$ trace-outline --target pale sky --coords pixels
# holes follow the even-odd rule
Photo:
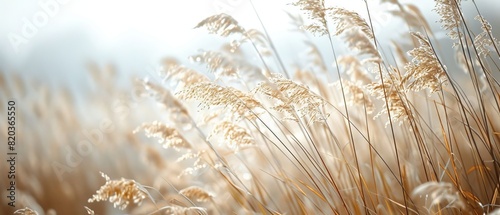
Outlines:
[[[183,60],[201,48],[212,48],[205,31],[192,28],[202,19],[219,12],[225,12],[236,16],[243,25],[254,25],[258,24],[247,0],[211,0],[207,1],[191,0],[180,1],[166,0],[121,1],[115,0],[102,1],[94,0],[42,0],[36,1],[22,0],[18,1],[0,0],[0,48],[0,70],[7,72],[19,72],[37,77],[55,76],[52,79],[70,79],[81,76],[87,62],[97,62],[103,65],[109,63],[115,64],[123,72],[139,72],[149,65],[158,63],[162,57],[175,56]],[[272,33],[286,27],[276,24],[287,18],[282,11],[282,4],[277,1],[273,4],[261,0],[254,2],[259,11],[277,10],[280,14],[271,17],[273,22],[268,22]],[[266,18],[266,13],[261,14]]]
[[[95,62],[101,65],[112,63],[122,72],[126,74],[134,73],[139,74],[148,66],[158,64],[163,57],[174,56],[182,60],[193,54],[199,49],[216,49],[222,40],[214,40],[214,37],[207,36],[206,31],[192,28],[201,20],[216,13],[225,12],[233,16],[246,28],[261,28],[248,0],[185,0],[181,1],[167,0],[109,0],[105,1],[91,0],[0,0],[0,70],[7,73],[16,72],[36,78],[43,78],[52,83],[79,81],[86,70],[85,65],[89,62]],[[254,0],[255,5],[267,29],[276,43],[284,48],[284,53],[296,51],[288,48],[296,42],[289,40],[286,32],[289,28],[287,15],[283,11],[292,7],[285,6],[288,1]],[[339,1],[340,6],[355,9],[363,8],[362,0],[334,1],[336,6]],[[418,5],[422,10],[432,14],[430,10],[434,5],[431,0],[421,0]],[[495,0],[478,1],[486,9],[499,7]],[[390,22],[384,17],[379,17],[378,22]]]

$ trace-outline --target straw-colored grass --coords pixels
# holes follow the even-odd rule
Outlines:
[[[122,209],[117,213],[136,214],[493,214],[499,213],[500,171],[500,123],[499,44],[492,32],[492,27],[477,10],[477,20],[464,20],[461,1],[451,0],[436,0],[435,10],[440,17],[442,28],[453,42],[453,48],[439,45],[427,22],[415,5],[391,1],[384,1],[399,7],[393,15],[413,29],[394,42],[394,50],[381,50],[392,41],[379,40],[368,2],[362,12],[327,6],[319,0],[299,0],[292,4],[306,14],[307,20],[291,15],[292,20],[311,41],[305,41],[311,66],[292,71],[282,61],[284,55],[279,53],[266,31],[247,29],[227,14],[218,14],[201,21],[196,27],[226,38],[228,43],[219,50],[207,51],[192,57],[193,61],[206,66],[206,71],[195,72],[170,57],[164,63],[160,81],[140,80],[135,82],[139,94],[152,99],[160,108],[147,99],[132,102],[133,106],[100,107],[116,127],[113,132],[103,134],[101,144],[97,144],[92,152],[82,157],[84,163],[67,170],[67,177],[58,183],[53,172],[54,163],[45,162],[44,156],[66,160],[65,144],[76,141],[70,133],[80,130],[79,118],[73,116],[73,102],[47,99],[56,110],[48,111],[33,101],[33,117],[39,122],[47,122],[48,129],[42,132],[58,132],[47,145],[31,144],[38,149],[24,149],[27,158],[19,169],[27,179],[19,179],[23,197],[17,213],[32,214],[32,209],[47,214],[103,214]],[[320,52],[309,33],[328,38],[328,57]],[[111,96],[119,97],[121,90],[109,89],[107,95],[96,95],[95,101],[104,101]],[[340,53],[332,38],[340,38],[351,52]],[[444,51],[456,56],[457,62],[448,62],[440,53]],[[468,78],[461,78],[451,65],[465,71]],[[472,22],[478,22],[482,31],[476,32],[471,29]],[[24,132],[27,143],[37,141]],[[476,2],[467,2],[467,7],[476,7]],[[258,61],[249,60],[249,55],[257,56]],[[96,77],[97,84],[106,82]],[[105,180],[99,179],[100,170]]]

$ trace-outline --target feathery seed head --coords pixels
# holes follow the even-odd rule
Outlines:
[[[452,40],[456,40],[461,37],[462,33],[458,29],[462,21],[461,14],[460,9],[461,11],[461,0],[435,0],[436,4],[435,9],[440,16],[440,21],[442,28],[449,31],[447,34]],[[453,44],[457,45],[458,43]]]
[[[341,8],[333,8],[329,14],[332,18],[336,25],[336,29],[333,35],[339,35],[348,30],[352,30],[354,28],[359,28],[364,35],[370,39],[374,38],[371,28],[363,18],[356,12]]]
[[[307,14],[309,19],[311,19],[314,23],[307,25],[303,26],[303,29],[319,35],[328,35],[328,29],[326,16],[326,12],[332,8],[325,8],[324,0],[299,0],[296,2],[292,3],[293,6],[297,6]]]
[[[211,135],[209,137],[222,133],[223,138],[224,140],[230,148],[234,149],[237,151],[239,147],[246,146],[254,145],[254,139],[250,134],[247,129],[237,125],[234,123],[230,121],[225,121],[218,123],[213,130]]]
[[[203,150],[201,150],[196,152],[188,151],[176,160],[176,162],[179,162],[191,159],[195,160],[192,166],[193,167],[188,167],[183,170],[179,176],[179,177],[184,175],[193,174],[197,171],[201,169],[205,168],[208,166],[204,161],[203,159],[205,159],[209,156],[206,156],[207,152]]]
[[[251,119],[255,118],[258,113],[254,111],[263,106],[251,95],[231,87],[225,87],[218,85],[214,83],[198,83],[183,90],[178,93],[178,96],[182,99],[190,100],[192,99],[201,102],[203,108],[208,108],[211,106],[218,106],[229,107],[231,113],[238,118],[239,117],[243,117]]]
[[[275,75],[275,77],[271,78],[269,83],[262,83],[253,91],[262,93],[272,98],[277,100],[277,104],[271,108],[288,115],[283,119],[287,119],[295,121],[300,120],[296,117],[307,117],[314,122],[320,122],[325,119],[325,115],[320,110],[326,103],[322,97],[314,93],[305,85],[300,84],[288,79]],[[295,111],[300,115],[296,116]]]
[[[164,124],[158,121],[155,121],[151,123],[145,123],[139,127],[134,130],[134,133],[136,133],[140,130],[144,130],[147,137],[153,137],[158,138],[159,143],[161,143],[164,148],[172,148],[178,151],[182,148],[187,149],[191,148],[190,144],[184,138],[178,131],[177,129]]]
[[[173,88],[181,89],[187,86],[202,82],[208,82],[210,81],[206,76],[199,73],[194,70],[185,67],[181,65],[174,59],[170,58],[166,58],[163,62],[163,69],[159,71],[160,75],[164,81],[169,81],[174,84],[177,84]]]
[[[427,38],[420,33],[411,33],[420,42],[420,46],[409,51],[408,54],[413,57],[412,61],[405,65],[405,68],[407,71],[402,81],[408,88],[415,91],[419,91],[423,89],[428,89],[432,92],[436,92],[440,90],[443,83],[447,80],[445,70],[439,61],[430,43]]]
[[[222,13],[223,14],[214,15],[207,18],[201,21],[195,28],[206,27],[210,34],[218,34],[224,37],[237,33],[239,34],[243,34],[246,32],[245,31],[232,16]]]
[[[122,210],[126,208],[131,202],[135,204],[140,205],[147,195],[145,191],[141,188],[142,186],[133,180],[128,180],[123,178],[120,180],[111,180],[108,176],[101,172],[102,177],[105,178],[106,182],[88,201],[90,203],[94,202],[107,201],[111,202],[115,208],[118,208]]]
[[[190,186],[179,191],[179,195],[180,194],[192,200],[194,200],[200,202],[205,202],[210,201],[213,196],[214,195],[209,194],[207,191],[200,187],[196,186]]]
[[[483,57],[485,57],[489,55],[491,50],[491,47],[496,47],[500,46],[500,42],[494,37],[493,36],[492,32],[492,28],[488,21],[483,18],[483,17],[479,15],[474,18],[477,20],[481,23],[481,27],[483,31],[477,35],[474,39],[474,45],[475,45],[479,55]]]
[[[347,105],[351,106],[355,106],[364,107],[366,108],[367,113],[372,113],[374,109],[374,105],[369,96],[364,92],[363,87],[358,84],[352,82],[344,79],[343,78],[342,83],[344,87],[344,91],[346,92],[346,101]],[[334,85],[336,85],[340,87],[340,82],[336,82],[338,83]]]
[[[388,73],[383,77],[384,83],[380,82],[370,84],[366,86],[367,90],[374,96],[380,100],[385,101],[382,110],[374,117],[376,118],[380,116],[384,113],[387,113],[387,108],[391,115],[391,121],[404,120],[408,119],[406,104],[401,94],[404,92],[404,86],[402,85],[400,76],[396,75],[397,71],[396,69],[391,67]],[[386,126],[390,123],[387,121]]]

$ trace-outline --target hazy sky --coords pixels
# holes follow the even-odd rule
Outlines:
[[[8,73],[13,72],[44,79],[49,83],[74,82],[82,79],[86,69],[85,65],[89,62],[96,62],[101,65],[112,63],[123,73],[140,73],[152,65],[157,65],[161,58],[168,56],[175,56],[182,60],[195,53],[200,48],[206,49],[217,48],[212,37],[207,36],[205,31],[192,28],[202,19],[219,12],[225,12],[234,16],[246,28],[260,28],[255,15],[248,0],[160,0],[110,0],[106,1],[90,0],[15,0],[0,0],[0,70]],[[289,28],[287,15],[283,12],[287,1],[254,0],[256,8],[263,20],[266,27],[277,43],[282,43],[286,53],[294,50],[285,49],[291,41],[287,41],[288,36],[284,34]],[[495,0],[476,0],[486,10],[499,7]],[[430,11],[434,4],[429,0],[421,0],[418,6],[424,11]],[[363,1],[354,0],[352,1],[336,1],[347,7],[358,8]],[[375,21],[382,22],[391,21],[383,16]]]
[[[158,64],[161,58],[172,55],[185,59],[207,44],[205,31],[192,29],[196,24],[203,19],[218,12],[226,12],[232,14],[239,14],[243,25],[248,20],[253,21],[255,17],[250,9],[250,4],[245,0],[222,0],[196,1],[192,0],[176,1],[169,0],[157,1],[150,0],[138,1],[126,1],[110,0],[106,1],[88,0],[42,0],[36,1],[22,0],[18,1],[0,0],[0,65],[0,70],[7,72],[20,72],[31,76],[44,78],[51,77],[50,82],[57,82],[81,78],[87,62],[96,62],[102,65],[109,63],[115,64],[121,72],[140,72],[152,64]],[[255,1],[259,10],[276,10],[281,13],[282,9],[281,4],[262,4],[263,1]],[[271,25],[280,22],[276,18],[281,16],[274,16],[269,25],[275,28],[283,25]],[[286,18],[282,12],[281,17]]]

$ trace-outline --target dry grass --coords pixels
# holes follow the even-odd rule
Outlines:
[[[68,97],[46,98],[51,102],[49,107],[33,102],[33,110],[26,110],[39,122],[61,115],[46,125],[64,135],[22,134],[27,144],[36,140],[28,137],[50,137],[40,150],[24,149],[30,156],[19,169],[29,180],[19,179],[23,196],[17,214],[33,214],[32,209],[45,214],[104,214],[114,211],[106,204],[92,202],[108,201],[127,214],[492,214],[499,213],[500,165],[500,123],[499,44],[492,33],[492,26],[478,13],[477,21],[482,28],[480,33],[469,28],[473,20],[463,20],[461,2],[453,0],[436,0],[436,9],[443,29],[454,43],[453,47],[438,47],[434,34],[416,6],[395,1],[385,1],[398,7],[399,11],[390,11],[414,30],[394,42],[395,50],[383,52],[381,46],[392,42],[379,40],[373,25],[369,6],[364,8],[369,16],[363,17],[357,12],[335,7],[327,7],[323,1],[300,0],[292,4],[308,15],[307,20],[290,15],[295,25],[302,26],[301,34],[314,33],[329,39],[332,59],[325,58],[311,40],[306,42],[312,66],[293,72],[283,65],[279,54],[266,32],[244,28],[232,17],[226,14],[213,15],[195,26],[230,39],[220,50],[207,51],[192,57],[195,62],[206,65],[214,80],[184,66],[169,57],[164,62],[164,70],[160,72],[163,82],[145,81],[135,82],[140,94],[151,98],[160,108],[146,99],[127,109],[102,106],[103,114],[116,122],[114,132],[104,134],[101,142],[84,159],[86,164],[72,167],[62,182],[57,182],[52,172],[54,164],[44,161],[43,156],[66,159],[65,144],[76,141],[70,134],[81,129],[82,119],[75,117],[76,108]],[[332,37],[340,37],[352,52],[338,55]],[[468,78],[462,81],[447,65],[457,64],[467,72]],[[124,91],[111,88],[109,94],[93,97],[96,102],[119,96]],[[446,62],[437,47],[456,55],[457,62]],[[156,138],[160,144],[151,144],[137,131],[144,130],[147,137]],[[103,171],[104,184],[96,193],[99,171]],[[22,92],[26,84],[19,80],[14,91]],[[258,56],[258,62],[247,60],[246,53]],[[125,179],[112,180],[105,173]],[[69,204],[63,205],[55,203],[63,198]],[[8,96],[16,96],[15,92],[3,91]],[[96,83],[104,83],[103,78],[96,78]],[[466,6],[476,6],[474,0]],[[407,48],[401,44],[415,44]],[[100,166],[107,161],[111,166]]]

